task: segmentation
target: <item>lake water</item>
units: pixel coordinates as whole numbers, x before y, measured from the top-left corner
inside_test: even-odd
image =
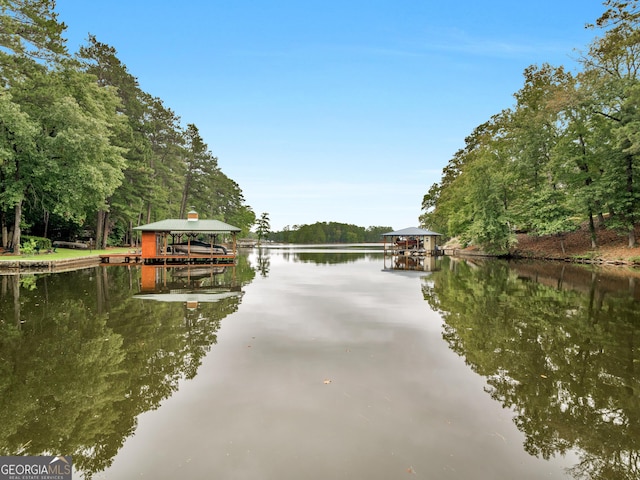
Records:
[[[97,267],[68,273],[0,277],[0,455],[72,454],[76,478],[113,479],[149,478],[158,479],[528,479],[554,478],[637,479],[640,473],[640,279],[562,264],[443,259],[416,265],[398,264],[371,250],[313,249],[254,250],[241,257],[236,268],[163,269],[134,266]]]

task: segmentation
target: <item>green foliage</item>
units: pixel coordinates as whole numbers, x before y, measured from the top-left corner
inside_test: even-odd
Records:
[[[132,296],[131,285],[140,283],[140,270],[130,271],[124,269],[102,270],[98,276],[94,270],[66,274],[29,276],[9,275],[0,292],[0,415],[4,423],[0,433],[0,451],[4,454],[43,455],[56,450],[73,455],[74,467],[87,479],[109,466],[126,439],[134,433],[139,414],[159,408],[161,402],[176,391],[181,380],[195,377],[203,359],[216,342],[221,320],[238,309],[240,298],[232,297],[209,303],[202,303],[196,311],[189,311],[182,303],[160,302],[144,302]],[[226,285],[234,277],[239,285],[249,283],[256,274],[244,258],[239,260],[234,272],[228,271],[217,280]]]
[[[22,254],[27,256],[32,255],[37,252],[36,251],[36,247],[37,245],[35,239],[31,239],[26,241],[21,244],[21,252]]]
[[[0,5],[0,64],[2,68],[0,74],[4,84],[10,83],[22,74],[27,65],[31,66],[35,63],[35,59],[52,63],[58,61],[61,57],[66,55],[66,46],[62,34],[66,27],[63,23],[58,22],[57,15],[54,11],[55,5],[55,0],[1,0]]]
[[[268,213],[264,212],[256,222],[257,225],[256,232],[258,236],[258,240],[259,242],[269,234],[270,230],[270,222],[269,218]]]
[[[274,232],[269,235],[269,239],[277,242],[309,244],[338,243],[373,243],[381,241],[381,234],[393,231],[393,227],[373,226],[366,228],[354,225],[335,222],[318,222],[311,225],[302,225],[291,228],[287,227],[283,230],[279,232]]]
[[[565,193],[560,190],[544,188],[532,194],[527,204],[529,208],[521,217],[526,225],[530,227],[532,233],[543,236],[561,234],[576,230],[578,226],[570,216],[574,213],[566,203],[567,199]]]
[[[449,236],[459,236],[464,242],[475,243],[487,251],[501,252],[513,245],[515,231],[528,231],[541,235],[561,235],[576,228],[576,220],[589,222],[594,248],[596,239],[594,217],[604,218],[607,213],[609,225],[629,234],[629,246],[635,246],[634,225],[640,223],[640,83],[638,76],[640,60],[640,9],[637,1],[605,1],[607,9],[595,24],[604,30],[604,35],[594,40],[582,61],[584,70],[573,76],[560,67],[547,65],[531,66],[524,70],[524,85],[514,96],[517,104],[476,128],[443,170],[440,183],[433,185],[423,199],[421,224]]]
[[[228,213],[225,218],[226,223],[228,223],[242,229],[240,236],[245,237],[249,236],[250,230],[256,222],[256,216],[250,206],[242,204]]]
[[[29,242],[33,242],[35,250],[43,251],[47,251],[52,249],[52,243],[51,239],[47,238],[34,236],[22,235],[21,237],[23,242],[21,248],[24,249],[25,244]]]
[[[638,479],[639,467],[637,462],[627,460],[637,458],[640,447],[640,431],[637,419],[640,412],[640,403],[637,393],[640,383],[636,365],[640,362],[640,350],[635,342],[640,338],[640,319],[635,290],[629,280],[564,265],[552,266],[526,263],[486,262],[452,262],[450,266],[446,263],[423,284],[423,296],[444,320],[443,337],[451,349],[463,358],[467,365],[487,380],[486,393],[515,414],[514,422],[524,436],[524,449],[532,455],[547,459],[570,452],[579,459],[573,471],[581,473],[574,478],[607,479]]]
[[[247,234],[255,220],[255,214],[245,202],[240,187],[222,172],[195,125],[182,129],[180,118],[158,99],[141,90],[137,80],[119,59],[114,48],[98,41],[93,35],[72,60],[67,54],[63,32],[66,27],[57,21],[54,0],[2,0],[0,7],[0,75],[5,86],[0,95],[0,228],[13,234],[7,246],[19,248],[22,225],[27,233],[46,236],[52,231],[71,238],[84,229],[102,247],[111,244],[131,244],[134,240],[133,227],[143,223],[184,216],[186,205],[194,205],[203,218],[216,218],[238,226]]]
[[[370,226],[365,229],[365,235],[364,240],[366,243],[379,242],[381,239],[383,234],[393,231],[393,228],[388,226]]]
[[[21,275],[20,278],[20,288],[26,290],[30,290],[28,291],[35,290],[37,287],[37,280],[35,275]]]

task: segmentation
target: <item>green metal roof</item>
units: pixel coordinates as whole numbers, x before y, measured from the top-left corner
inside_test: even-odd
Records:
[[[428,230],[415,227],[409,227],[404,229],[396,231],[385,233],[380,236],[441,236],[441,234]]]
[[[140,226],[134,228],[134,230],[144,231],[165,232],[182,232],[205,233],[221,233],[240,232],[241,229],[218,220],[201,220],[173,219],[168,219]]]

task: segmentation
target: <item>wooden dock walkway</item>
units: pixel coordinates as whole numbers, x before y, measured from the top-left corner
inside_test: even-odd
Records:
[[[143,257],[141,253],[137,252],[123,253],[103,254],[99,255],[102,264],[111,264],[115,265],[122,264],[132,264],[130,263],[153,265],[173,265],[198,264],[222,264],[227,265],[235,263],[236,256],[232,254],[201,255],[197,254],[170,254],[147,257]]]

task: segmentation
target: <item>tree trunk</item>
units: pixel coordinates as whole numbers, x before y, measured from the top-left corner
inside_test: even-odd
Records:
[[[135,247],[134,239],[134,235],[133,226],[134,228],[133,222],[132,220],[129,221],[128,236],[128,242],[130,247]]]
[[[13,292],[14,314],[14,321],[16,326],[20,329],[22,325],[21,316],[20,288],[20,275],[11,275],[13,282]]]
[[[101,269],[103,273],[96,275],[96,295],[97,313],[100,315],[104,313],[109,303],[109,286],[107,268]]]
[[[102,249],[106,249],[107,247],[107,243],[109,232],[109,212],[104,212],[103,219],[103,236],[102,241],[100,247]]]
[[[187,187],[185,184],[181,201],[180,213],[179,218],[184,218],[186,217],[186,213],[187,193]]]
[[[102,246],[102,241],[104,234],[103,228],[104,224],[104,213],[106,213],[102,210],[99,210],[97,214],[96,229],[96,246],[98,249],[101,244]]]
[[[43,237],[46,238],[48,237],[48,224],[50,216],[49,212],[45,210],[44,215],[44,228]]]
[[[596,249],[597,247],[597,237],[596,232],[593,215],[593,214],[590,208],[589,211],[589,225],[591,240],[591,245],[592,249]]]
[[[627,193],[631,199],[633,199],[633,188],[634,184],[633,171],[633,160],[634,156],[629,154],[626,158],[627,160],[627,166],[626,170],[627,178]],[[634,212],[636,208],[636,202],[632,201],[632,203],[630,207],[631,211],[628,216],[631,220],[631,224],[629,229],[628,238],[628,244],[629,248],[633,248],[636,246],[635,227],[635,223],[633,220],[635,217]]]
[[[180,212],[180,218],[186,218],[187,212],[187,203],[191,186],[191,172],[188,172],[186,176],[182,194]]]
[[[3,211],[0,215],[0,219],[2,232],[2,242],[0,246],[4,248],[8,247],[8,238],[9,240],[8,232],[9,234],[8,229],[6,223],[6,217]]]
[[[13,235],[12,244],[14,251],[15,256],[20,254],[20,240],[21,234],[20,227],[22,211],[22,201],[19,201],[15,206],[15,217],[13,231]]]

